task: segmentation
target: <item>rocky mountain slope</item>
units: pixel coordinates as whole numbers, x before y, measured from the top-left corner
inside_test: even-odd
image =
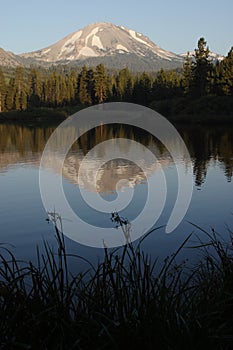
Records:
[[[15,67],[21,65],[25,65],[27,60],[24,58],[9,51],[6,51],[2,48],[0,48],[0,65],[2,66]]]
[[[181,57],[171,52],[165,50],[153,43],[150,39],[139,33],[121,26],[117,26],[110,23],[94,23],[67,36],[56,43],[46,48],[30,53],[22,54],[21,57],[25,58],[29,58],[39,62],[41,61],[52,64],[64,64],[81,65],[85,64],[90,65],[95,65],[101,62],[109,68],[121,68],[127,66],[131,69],[136,70],[149,70],[158,69],[162,67],[167,68],[180,66],[182,61]]]
[[[62,64],[74,66],[82,66],[85,64],[88,66],[95,66],[101,62],[108,68],[112,68],[119,69],[127,67],[131,70],[140,71],[154,71],[163,68],[168,69],[181,67],[184,59],[184,55],[179,55],[165,50],[154,43],[147,37],[142,34],[130,29],[110,23],[96,23],[87,26],[69,35],[50,46],[37,51],[17,55],[0,49],[0,65],[9,66],[13,66],[22,65],[26,66],[35,65],[49,66]]]

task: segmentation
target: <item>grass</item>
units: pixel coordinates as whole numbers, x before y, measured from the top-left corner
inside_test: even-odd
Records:
[[[165,259],[161,266],[157,260],[153,260],[142,250],[143,237],[136,245],[129,242],[122,249],[112,249],[104,248],[104,258],[94,267],[89,261],[89,269],[74,276],[69,274],[69,258],[75,258],[66,252],[64,237],[62,233],[60,217],[50,213],[50,219],[54,220],[57,242],[56,250],[44,241],[44,250],[42,254],[37,248],[37,264],[17,261],[11,251],[2,246],[0,258],[0,349],[122,349],[128,347],[138,349],[197,349],[205,347],[213,349],[232,349],[233,339],[233,280],[232,239],[225,245],[214,231],[210,233],[203,231],[208,240],[191,249],[202,250],[203,256],[200,262],[191,268],[184,262],[177,264],[178,254],[189,241],[190,235],[172,256]],[[120,217],[114,214],[113,219],[126,233],[128,222],[123,221]]]

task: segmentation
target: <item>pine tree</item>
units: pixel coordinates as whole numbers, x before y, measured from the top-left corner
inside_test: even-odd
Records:
[[[14,100],[13,109],[16,110],[20,110],[21,108],[21,98],[20,100],[21,95],[21,91],[17,89],[16,90],[14,94]]]
[[[166,99],[167,97],[167,93],[168,89],[167,84],[167,80],[166,73],[164,69],[161,69],[157,74],[156,78],[153,84],[153,88],[152,89],[154,97],[157,100]]]
[[[127,80],[127,81],[124,93],[124,101],[126,102],[130,102],[132,101],[133,89],[134,84],[133,79],[134,78],[130,75],[128,79]]]
[[[42,103],[42,95],[43,87],[41,75],[39,71],[36,69],[34,68],[30,70],[28,81],[28,87],[29,103],[30,107],[40,107]]]
[[[182,95],[182,78],[180,74],[178,74],[176,70],[172,70],[166,71],[162,68],[157,74],[153,84],[152,91],[153,99],[157,100],[161,100],[174,98],[179,97]]]
[[[96,68],[94,76],[94,87],[96,102],[97,103],[99,104],[105,102],[107,98],[108,88],[108,78],[106,73],[105,68],[102,64],[99,64]]]
[[[22,95],[27,95],[26,90],[26,86],[24,78],[24,74],[25,72],[24,67],[17,67],[15,72],[14,87],[14,109],[19,110],[28,108],[27,107],[27,102],[25,107],[25,98],[23,100],[24,106],[22,106]]]
[[[62,83],[61,81],[61,77],[60,73],[56,70],[54,70],[49,76],[47,80],[45,85],[46,89],[45,93],[45,97],[49,107],[56,107],[62,104],[63,99],[62,98],[62,91],[61,87]]]
[[[151,103],[152,89],[152,83],[150,78],[148,74],[144,72],[139,76],[139,77],[135,85],[134,90],[134,96],[135,102],[144,105],[148,105],[150,101]]]
[[[92,102],[91,94],[89,90],[88,81],[88,71],[86,66],[85,65],[82,69],[81,73],[79,74],[78,83],[78,94],[79,102],[84,105],[90,105]]]
[[[131,80],[131,76],[129,71],[128,68],[125,68],[121,70],[120,69],[119,73],[116,78],[116,93],[119,100],[125,100],[126,92],[127,86],[128,88],[130,84],[129,83]]]
[[[27,108],[27,101],[28,103],[27,98],[27,94],[25,90],[22,90],[20,96],[20,109],[22,110],[26,110]]]
[[[182,95],[182,79],[180,75],[178,74],[176,70],[170,70],[166,72],[167,88],[168,89],[167,96],[169,98],[174,98],[178,97]]]
[[[184,62],[183,69],[182,80],[182,84],[183,90],[185,95],[188,95],[190,93],[190,89],[193,83],[193,62],[192,57],[191,57],[189,52],[188,51]]]
[[[220,64],[220,76],[219,78],[220,82],[220,86],[222,94],[227,95],[233,95],[233,47],[232,47],[228,54]]]
[[[2,112],[4,110],[5,104],[6,89],[6,85],[5,78],[1,69],[0,67],[0,112]]]
[[[70,104],[74,104],[75,103],[75,99],[77,87],[77,73],[73,70],[68,74],[67,73],[66,78],[67,94],[67,100]]]
[[[210,48],[206,47],[206,42],[204,38],[203,37],[199,39],[198,43],[198,47],[195,51],[195,61],[193,67],[193,74],[194,78],[193,81],[192,92],[195,97],[200,97],[205,95],[209,92],[210,84],[210,75],[212,68],[212,64],[209,59],[209,49]]]
[[[88,93],[89,99],[90,97],[91,104],[94,104],[95,102],[95,92],[94,83],[95,73],[93,69],[91,67],[87,72],[87,73]]]
[[[14,78],[11,78],[8,84],[6,94],[5,102],[6,110],[9,111],[13,109],[14,105],[15,86],[14,84],[15,80]]]

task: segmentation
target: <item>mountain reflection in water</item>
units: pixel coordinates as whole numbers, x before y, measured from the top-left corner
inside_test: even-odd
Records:
[[[122,179],[128,179],[128,185],[133,186],[143,182],[147,176],[156,171],[157,164],[148,162],[146,159],[139,159],[137,165],[125,159],[115,159],[108,162],[101,169],[98,176],[98,185],[95,189],[91,186],[92,182],[84,178],[78,182],[78,173],[79,167],[87,152],[100,143],[106,140],[120,138],[124,138],[137,141],[139,143],[144,145],[155,154],[161,166],[165,167],[169,166],[172,162],[170,155],[162,144],[144,131],[123,126],[107,126],[103,125],[81,136],[73,145],[65,160],[63,170],[63,175],[69,182],[80,185],[91,191],[96,190],[100,192],[110,192],[115,190],[117,182]],[[202,126],[180,126],[179,131],[190,153],[194,169],[195,184],[200,187],[205,181],[209,167],[213,162],[218,164],[225,174],[228,181],[231,181],[233,165],[233,131],[232,127],[216,126],[212,127]],[[10,168],[25,165],[39,167],[41,156],[46,143],[55,128],[56,127],[37,127],[17,125],[13,125],[0,124],[0,172],[5,172]],[[56,172],[58,167],[55,159],[50,158],[47,165]],[[66,130],[63,137],[69,137],[69,133],[73,130]],[[96,153],[93,158],[93,161],[103,156]],[[122,150],[122,154],[127,153],[127,147]],[[92,163],[87,164],[91,173]],[[175,142],[175,140],[169,140],[166,142]],[[141,170],[146,169],[146,174]],[[121,147],[118,143],[115,147]]]

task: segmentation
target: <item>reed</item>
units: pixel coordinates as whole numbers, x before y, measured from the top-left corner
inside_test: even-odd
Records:
[[[45,241],[43,253],[37,248],[37,263],[18,261],[9,249],[1,246],[0,263],[0,349],[118,349],[130,347],[149,349],[198,349],[204,346],[214,349],[232,349],[233,333],[233,271],[232,250],[233,236],[230,231],[230,242],[224,243],[214,230],[210,233],[202,230],[207,239],[189,249],[200,249],[204,255],[200,262],[191,268],[185,262],[177,263],[178,254],[190,240],[190,234],[177,251],[161,264],[157,259],[153,260],[142,249],[143,238],[136,244],[129,242],[121,249],[105,249],[104,259],[94,266],[89,261],[89,269],[74,276],[69,273],[69,258],[82,258],[69,254],[66,251],[61,219],[56,213],[50,213],[55,225],[57,244],[56,251]],[[124,229],[127,224],[119,216],[118,223]]]

